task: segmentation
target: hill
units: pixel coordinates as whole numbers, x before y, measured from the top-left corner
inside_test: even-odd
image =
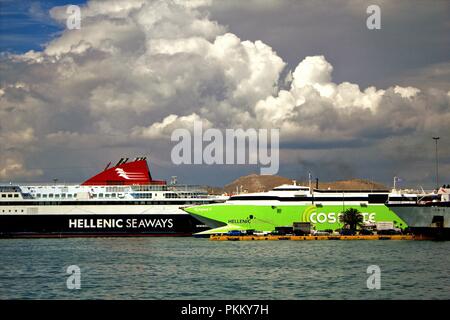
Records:
[[[245,192],[250,193],[267,191],[277,186],[284,184],[292,184],[294,180],[280,176],[274,176],[253,174],[251,175],[243,176],[226,185],[222,188],[209,188],[209,191],[215,194],[225,193],[232,194],[239,192]],[[348,180],[343,180],[328,182],[319,182],[319,189],[342,190],[386,190],[388,187],[380,183],[362,179],[352,179]],[[302,181],[298,181],[297,184],[300,185],[308,186],[309,182]],[[315,182],[312,182],[312,188],[316,187]]]

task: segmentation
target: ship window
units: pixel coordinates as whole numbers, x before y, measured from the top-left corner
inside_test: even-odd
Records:
[[[6,198],[6,194],[2,194],[2,198]]]
[[[14,198],[18,198],[20,196],[18,194],[14,194]]]
[[[65,198],[66,196],[66,194],[64,192],[62,195],[61,193],[61,198]]]
[[[55,194],[55,198],[59,198],[60,197],[59,194]]]
[[[41,194],[39,193],[35,195],[37,196],[36,197],[40,198],[41,196]]]
[[[72,194],[68,194],[68,196],[67,194],[68,198],[72,198]]]
[[[105,197],[108,198],[110,197],[110,194],[105,194]]]
[[[43,194],[43,198],[47,198],[47,194]]]
[[[99,196],[99,198],[103,198],[103,193],[100,193]]]
[[[21,212],[23,213],[24,211],[22,208]]]
[[[49,195],[49,198],[53,198],[53,194],[51,192]]]
[[[97,198],[97,194],[93,194],[92,196],[93,198]]]
[[[12,198],[12,194],[8,194],[8,198]]]
[[[174,193],[166,193],[165,196],[167,198],[178,198],[178,195]]]
[[[115,198],[116,197],[116,193],[112,193],[111,197]]]

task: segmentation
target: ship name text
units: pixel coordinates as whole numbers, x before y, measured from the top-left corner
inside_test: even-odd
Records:
[[[135,219],[137,218],[124,219],[118,218],[120,219],[69,219],[69,228],[82,228],[80,229],[89,228],[173,228],[173,219]]]

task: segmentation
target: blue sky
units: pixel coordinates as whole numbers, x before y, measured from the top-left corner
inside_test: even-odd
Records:
[[[44,44],[50,40],[62,30],[62,26],[59,25],[49,17],[49,11],[52,7],[70,4],[82,4],[87,1],[81,0],[72,0],[69,2],[65,0],[33,1],[22,1],[0,0],[0,52],[6,52],[22,53],[31,50],[40,50]]]

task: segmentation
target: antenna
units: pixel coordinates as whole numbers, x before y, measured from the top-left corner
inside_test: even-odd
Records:
[[[438,136],[434,137],[431,138],[435,141],[435,148],[436,157],[435,162],[436,160],[436,189],[439,190],[439,181],[438,164],[438,140],[441,138]]]
[[[309,187],[311,191],[311,174],[309,171],[308,175]]]

